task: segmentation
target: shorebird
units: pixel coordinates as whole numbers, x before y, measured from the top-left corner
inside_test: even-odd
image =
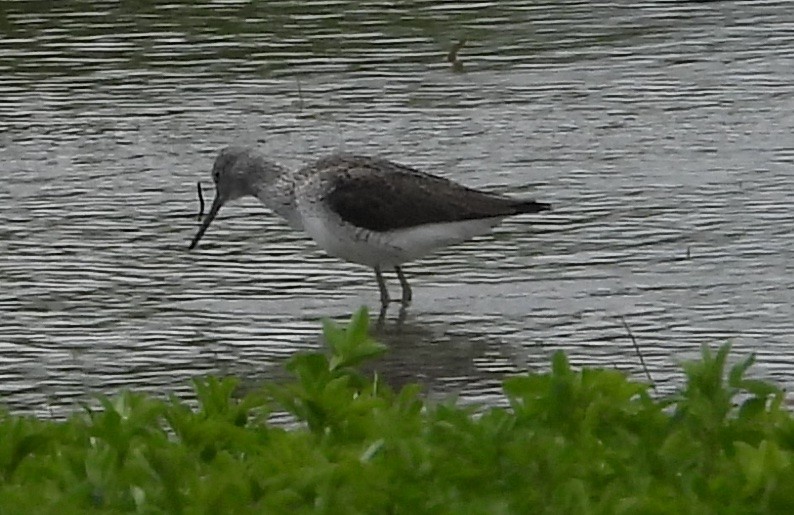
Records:
[[[381,158],[349,154],[333,154],[293,172],[269,160],[252,148],[231,146],[221,149],[211,170],[216,193],[210,209],[189,247],[194,249],[224,204],[245,196],[254,196],[294,228],[303,230],[329,255],[374,269],[383,308],[389,304],[390,298],[383,276],[383,269],[393,268],[401,285],[403,307],[411,302],[412,290],[400,266],[444,247],[465,241],[488,232],[508,216],[549,210],[550,204],[482,191]]]

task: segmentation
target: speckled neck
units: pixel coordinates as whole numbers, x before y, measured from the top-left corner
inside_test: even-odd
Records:
[[[290,226],[296,229],[303,229],[297,209],[295,198],[295,174],[272,162],[264,162],[262,169],[267,169],[267,173],[259,174],[254,180],[254,186],[255,196],[267,207],[286,220]]]

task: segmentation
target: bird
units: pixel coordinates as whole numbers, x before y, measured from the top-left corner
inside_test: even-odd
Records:
[[[404,307],[412,302],[412,290],[401,266],[440,249],[487,233],[509,216],[538,213],[552,209],[548,203],[479,190],[384,158],[347,153],[334,153],[296,170],[290,170],[270,160],[253,147],[229,146],[219,151],[212,167],[212,177],[216,190],[210,209],[189,245],[194,250],[223,205],[243,197],[252,196],[286,221],[293,229],[305,231],[328,255],[373,269],[379,290],[381,305],[384,309],[392,302],[383,275],[383,270],[394,269],[401,287],[400,301]]]

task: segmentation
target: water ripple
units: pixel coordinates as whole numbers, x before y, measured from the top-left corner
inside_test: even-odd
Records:
[[[433,395],[455,391],[467,402],[501,403],[499,379],[522,370],[545,370],[551,353],[565,348],[574,364],[615,367],[642,378],[640,364],[619,317],[626,317],[661,390],[670,392],[681,380],[676,363],[697,356],[700,344],[731,340],[739,352],[757,352],[758,374],[791,386],[794,225],[789,199],[794,183],[792,55],[794,20],[785,2],[679,3],[645,1],[626,6],[612,2],[406,2],[386,7],[380,2],[177,2],[132,8],[113,2],[62,2],[47,12],[26,0],[9,3],[0,50],[0,133],[4,178],[0,192],[0,397],[14,409],[59,417],[93,394],[131,386],[159,394],[187,395],[190,377],[209,373],[238,375],[252,385],[277,373],[280,362],[299,350],[317,348],[320,318],[342,319],[361,304],[378,304],[372,271],[330,259],[252,200],[225,207],[195,253],[185,249],[197,226],[195,181],[209,182],[209,171],[216,149],[233,142],[257,145],[290,167],[335,149],[379,154],[482,188],[551,201],[556,209],[547,215],[512,219],[490,235],[407,265],[417,299],[404,320],[390,312],[377,331],[392,350],[375,366],[394,384],[421,380]],[[462,72],[454,72],[444,58],[452,42],[465,37]]]

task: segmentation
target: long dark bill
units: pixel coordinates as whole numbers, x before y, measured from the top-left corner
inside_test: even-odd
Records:
[[[209,211],[203,221],[198,231],[190,244],[189,249],[190,250],[194,249],[217,214],[223,203],[220,199],[220,197],[217,192]]]

